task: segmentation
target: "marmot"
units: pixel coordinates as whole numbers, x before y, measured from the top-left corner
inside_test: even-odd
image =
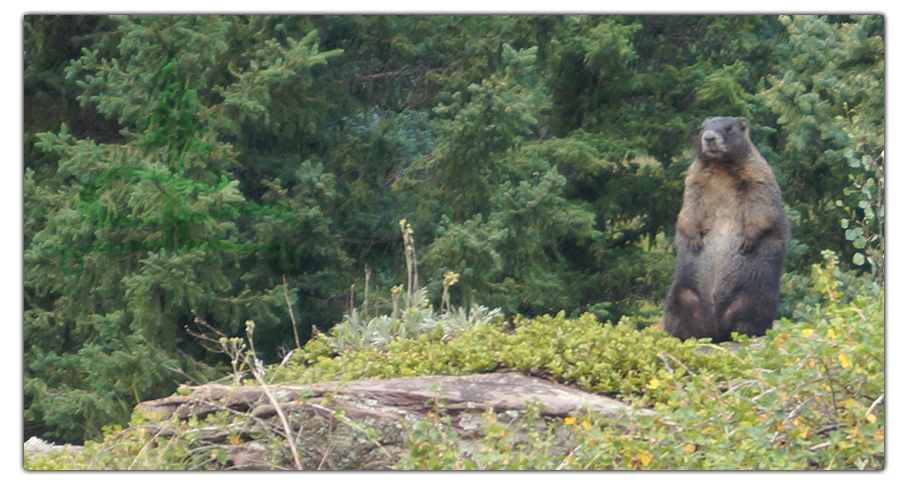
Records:
[[[710,117],[704,121],[697,139],[695,159],[687,171],[682,207],[677,220],[675,238],[677,252],[675,277],[666,299],[663,325],[668,333],[681,339],[711,337],[714,342],[730,341],[733,330],[751,336],[763,335],[777,316],[781,268],[787,250],[790,231],[782,203],[781,192],[772,170],[749,138],[749,123],[744,117]]]

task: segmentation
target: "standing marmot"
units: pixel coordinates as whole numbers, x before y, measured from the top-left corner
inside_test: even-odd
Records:
[[[782,204],[781,192],[772,170],[750,140],[748,121],[742,117],[709,117],[703,123],[696,144],[696,156],[687,173],[682,207],[676,225],[677,266],[674,281],[665,300],[664,329],[676,338],[711,337],[714,342],[730,340],[733,331],[753,336],[763,335],[777,316],[781,267],[788,247],[789,227]]]

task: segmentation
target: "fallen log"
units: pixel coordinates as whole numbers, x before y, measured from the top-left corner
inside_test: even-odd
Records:
[[[343,382],[329,382],[307,385],[270,385],[270,390],[284,402],[305,400],[317,403],[325,396],[336,396],[336,406],[345,411],[350,418],[370,418],[396,420],[407,415],[421,417],[439,408],[450,413],[466,412],[482,412],[490,408],[497,412],[526,409],[528,401],[540,403],[542,415],[557,417],[566,416],[576,412],[589,410],[602,415],[611,416],[630,411],[630,407],[613,398],[589,393],[567,386],[513,372],[499,372],[461,376],[432,376],[378,380],[359,380]],[[165,417],[173,414],[183,420],[193,416],[202,417],[225,408],[234,411],[244,412],[254,408],[257,415],[269,417],[271,404],[266,400],[263,389],[257,386],[230,386],[211,384],[189,388],[191,395],[180,395],[141,403],[138,408],[144,412]],[[644,414],[652,414],[647,410],[639,410]]]

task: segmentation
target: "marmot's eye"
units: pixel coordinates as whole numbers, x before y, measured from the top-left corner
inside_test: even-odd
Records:
[[[731,132],[733,127],[732,126],[728,126],[725,128],[725,132]]]

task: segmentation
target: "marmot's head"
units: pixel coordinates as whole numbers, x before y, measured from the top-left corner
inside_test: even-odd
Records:
[[[750,154],[751,142],[749,138],[749,123],[744,117],[708,117],[703,123],[698,137],[697,154],[715,160],[732,161],[744,158]]]

